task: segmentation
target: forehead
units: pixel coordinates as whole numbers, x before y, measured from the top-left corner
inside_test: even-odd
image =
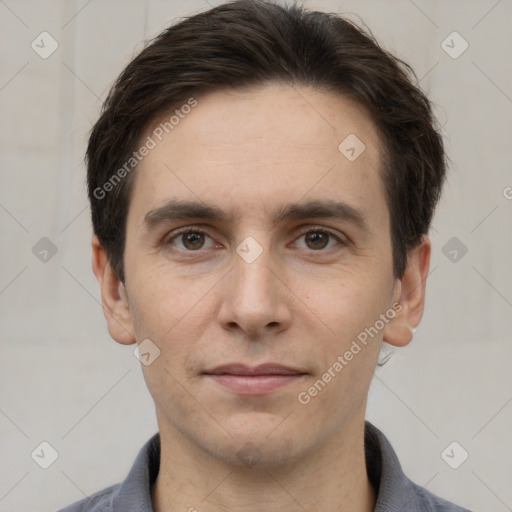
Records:
[[[245,90],[223,90],[197,97],[193,108],[176,108],[164,114],[149,126],[140,141],[152,139],[155,145],[139,164],[135,173],[130,209],[138,210],[139,216],[172,198],[182,198],[222,203],[234,209],[234,214],[243,215],[244,209],[255,216],[257,207],[263,213],[267,205],[272,208],[279,203],[289,203],[303,198],[341,200],[364,209],[371,207],[377,210],[385,209],[385,198],[380,174],[381,148],[376,128],[367,111],[349,98],[333,93],[319,92],[308,87],[273,84]]]

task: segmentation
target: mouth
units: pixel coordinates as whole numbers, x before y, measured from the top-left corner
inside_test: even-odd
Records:
[[[217,384],[238,394],[247,395],[259,395],[269,393],[298,381],[307,375],[304,371],[279,364],[272,363],[264,364],[253,367],[237,363],[219,366],[202,374]]]

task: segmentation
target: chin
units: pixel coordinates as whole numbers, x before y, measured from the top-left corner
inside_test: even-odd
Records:
[[[235,446],[231,443],[228,451],[221,450],[217,453],[211,453],[229,465],[251,468],[267,468],[283,466],[293,463],[300,458],[300,454],[284,443],[277,440],[271,443],[266,442],[256,439],[255,440],[245,439]]]
[[[224,442],[220,442],[212,454],[230,464],[249,467],[269,467],[292,463],[307,451],[307,438],[298,431],[291,431],[290,426],[285,425],[286,421],[281,417],[273,417],[273,422],[268,418],[257,418],[258,414],[250,414],[245,418],[238,418],[238,421],[231,420],[227,429],[231,436],[226,436]],[[258,416],[270,416],[261,414]]]

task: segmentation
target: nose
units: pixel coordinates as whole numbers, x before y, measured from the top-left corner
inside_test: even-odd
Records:
[[[222,303],[219,313],[219,321],[224,329],[232,332],[239,331],[247,337],[254,339],[259,339],[269,335],[274,335],[289,328],[291,321],[291,313],[288,303],[290,292],[284,282],[284,276],[280,276],[279,269],[271,268],[272,262],[269,250],[264,250],[256,260],[251,262],[246,261],[237,254],[234,259],[234,267],[226,277],[222,291]]]

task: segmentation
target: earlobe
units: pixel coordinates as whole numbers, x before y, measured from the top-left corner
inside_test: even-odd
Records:
[[[91,243],[92,249],[92,268],[100,286],[103,310],[107,323],[109,332],[113,339],[119,343],[128,345],[136,342],[125,286],[119,279],[113,271],[109,263],[107,254],[105,250],[101,245],[96,235],[93,235]]]
[[[408,254],[406,269],[399,283],[397,283],[397,299],[401,307],[396,316],[386,325],[383,335],[383,340],[388,343],[395,346],[405,346],[412,340],[413,334],[413,330],[420,322],[424,312],[426,280],[428,273],[430,262],[431,245],[428,237],[425,234],[422,238],[421,243]]]

